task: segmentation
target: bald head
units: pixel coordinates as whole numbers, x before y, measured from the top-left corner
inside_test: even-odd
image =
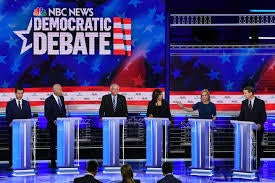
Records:
[[[57,96],[62,96],[62,88],[60,84],[54,84],[53,87],[53,93]]]

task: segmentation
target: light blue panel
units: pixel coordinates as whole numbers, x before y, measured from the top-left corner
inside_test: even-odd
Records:
[[[240,129],[240,125],[238,124],[234,124],[235,127],[234,130],[235,137],[234,138],[235,141],[234,146],[234,170],[240,170],[241,166],[240,168],[241,154],[241,142],[242,138],[241,140]]]

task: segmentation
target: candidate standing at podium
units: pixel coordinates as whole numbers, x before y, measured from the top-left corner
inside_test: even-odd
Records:
[[[117,84],[112,84],[110,87],[110,92],[112,93],[103,96],[102,99],[101,104],[99,110],[99,114],[101,120],[102,118],[103,117],[127,117],[128,115],[128,111],[125,97],[122,95],[118,94],[119,90],[119,85]]]
[[[151,117],[168,118],[171,122],[171,114],[169,104],[164,98],[163,100],[163,94],[161,90],[159,89],[155,89],[152,94],[152,100],[148,103],[147,112],[147,117]]]
[[[57,135],[57,129],[56,122],[57,118],[62,117],[66,117],[66,110],[64,100],[64,98],[62,94],[62,88],[60,84],[54,84],[52,90],[53,88],[53,94],[48,97],[45,101],[44,112],[45,112],[45,116],[48,122],[47,127],[49,131],[50,141],[50,152],[51,168],[56,168],[56,155]]]
[[[8,123],[9,127],[8,134],[9,138],[8,142],[9,146],[9,168],[11,168],[12,164],[12,127],[10,127],[10,125],[14,118],[15,119],[27,119],[31,118],[31,110],[29,102],[23,99],[24,89],[21,87],[16,87],[15,90],[15,99],[12,100],[7,103],[6,110],[6,119]]]
[[[259,169],[260,163],[260,159],[262,155],[262,147],[261,143],[263,138],[264,128],[264,122],[266,121],[267,115],[266,116],[265,102],[262,100],[254,96],[254,88],[250,86],[248,86],[243,89],[243,94],[245,98],[246,99],[242,101],[241,110],[239,116],[239,120],[242,121],[249,121],[254,122],[256,123],[258,127],[257,132],[257,167],[255,168]]]
[[[209,90],[205,89],[203,89],[201,93],[201,102],[198,102],[191,107],[193,108],[188,108],[183,106],[179,101],[178,104],[184,111],[188,112],[192,112],[196,110],[198,110],[199,114],[199,118],[202,119],[212,119],[214,121],[216,118],[216,108],[215,104],[210,101],[210,94]]]

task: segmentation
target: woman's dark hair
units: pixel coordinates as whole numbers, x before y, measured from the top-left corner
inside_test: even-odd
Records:
[[[158,97],[158,96],[162,94],[162,90],[158,89],[155,89],[152,94],[152,100],[156,101]]]
[[[128,164],[124,164],[121,168],[121,174],[124,181],[128,180],[126,179],[131,179],[133,182],[133,171],[130,165]]]

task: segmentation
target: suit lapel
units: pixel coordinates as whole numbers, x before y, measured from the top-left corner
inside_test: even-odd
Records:
[[[255,96],[253,107],[252,105],[252,111],[254,111],[256,106],[258,105],[258,100]]]

